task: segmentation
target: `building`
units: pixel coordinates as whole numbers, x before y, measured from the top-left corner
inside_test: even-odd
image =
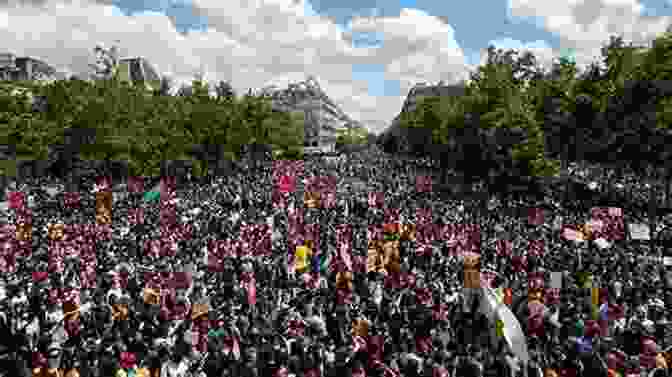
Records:
[[[403,106],[402,112],[411,112],[415,110],[418,104],[423,98],[430,97],[459,97],[464,96],[466,89],[463,85],[447,85],[442,82],[436,85],[418,84],[411,89]]]
[[[335,152],[335,148],[337,139],[337,127],[333,125],[331,121],[323,116],[322,105],[321,100],[304,100],[291,105],[286,105],[278,102],[272,102],[273,111],[288,112],[296,112],[303,113],[304,117],[304,153],[310,154],[331,153]]]
[[[48,77],[56,75],[56,70],[41,60],[29,57],[18,57],[11,53],[0,53],[0,80],[33,80],[41,76],[44,77]]]
[[[337,135],[335,127],[324,117],[323,110],[324,102],[318,99],[305,101],[302,105],[305,117],[304,142],[304,152],[309,153],[326,153],[333,152],[335,149]]]
[[[161,83],[161,78],[156,70],[148,60],[142,57],[128,57],[119,59],[118,68],[119,79],[122,81],[131,82],[135,84],[144,83],[147,89],[153,89],[155,90],[159,88]]]

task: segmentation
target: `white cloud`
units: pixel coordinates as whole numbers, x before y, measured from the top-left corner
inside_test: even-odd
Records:
[[[17,54],[41,58],[56,67],[66,67],[76,73],[88,72],[88,64],[93,62],[92,48],[98,41],[109,45],[116,40],[120,41],[121,55],[139,55],[147,58],[163,73],[171,72],[177,83],[188,82],[202,69],[210,80],[228,80],[239,93],[251,88],[260,88],[269,84],[301,80],[310,74],[316,76],[324,90],[347,113],[378,132],[385,128],[400,109],[407,90],[418,81],[433,82],[444,80],[448,82],[463,76],[467,67],[463,51],[455,40],[453,28],[436,18],[418,10],[404,9],[398,17],[376,18],[357,18],[345,29],[329,19],[315,14],[303,1],[285,0],[229,0],[192,0],[195,14],[208,19],[208,28],[180,34],[165,13],[141,12],[126,16],[114,6],[98,4],[82,0],[48,3],[39,7],[22,6],[5,9],[7,17],[0,17],[0,37],[4,48]],[[368,94],[366,84],[352,79],[352,64],[370,64],[386,66],[385,79],[401,81],[401,97],[373,97]],[[385,42],[376,48],[353,48],[348,33],[373,32]],[[3,20],[11,20],[11,30],[2,28]]]
[[[520,57],[524,52],[528,51],[534,54],[538,64],[547,69],[551,67],[553,61],[558,55],[546,41],[539,40],[525,43],[518,40],[514,40],[510,38],[499,39],[490,41],[487,45],[493,45],[495,48],[504,50],[513,49],[518,51]],[[481,51],[479,64],[484,64],[487,60],[487,49],[482,49]]]
[[[640,45],[646,45],[660,33],[664,31],[671,21],[671,17],[647,17],[643,16],[644,6],[637,0],[603,0],[599,1],[579,0],[557,0],[553,1],[539,0],[509,0],[509,12],[516,17],[533,19],[540,22],[540,26],[560,37],[561,41],[561,48],[572,48],[576,51],[575,55],[577,66],[584,67],[599,59],[601,46],[609,41],[609,37],[616,34],[622,35],[625,41]],[[555,51],[555,56],[559,55],[559,51]]]
[[[371,63],[383,64],[386,68],[385,73],[386,79],[400,81],[401,97],[377,97],[378,104],[393,109],[387,113],[386,119],[396,116],[403,102],[406,92],[414,85],[419,82],[433,83],[443,80],[447,83],[455,82],[467,77],[468,66],[464,52],[455,39],[452,27],[439,19],[422,11],[413,9],[403,9],[398,17],[374,18],[354,18],[349,26],[356,32],[375,32],[380,34],[385,42],[382,46],[372,51],[368,57]],[[373,109],[361,109],[373,115]]]
[[[397,17],[355,17],[345,28],[317,14],[305,0],[203,0],[183,1],[193,5],[195,14],[208,20],[208,28],[180,34],[165,13],[141,12],[126,16],[117,7],[80,0],[58,2],[49,1],[38,7],[24,5],[4,8],[0,13],[0,38],[3,50],[43,59],[55,67],[65,67],[75,73],[85,72],[93,59],[91,50],[96,43],[120,41],[122,55],[140,55],[153,62],[161,73],[171,73],[178,84],[190,82],[195,73],[202,70],[208,79],[229,81],[239,93],[273,84],[283,87],[289,82],[302,80],[308,75],[314,75],[328,95],[347,113],[377,132],[385,128],[400,109],[407,91],[418,82],[432,83],[442,80],[448,83],[465,79],[473,65],[467,64],[466,54],[456,40],[453,28],[438,18],[416,9],[403,9]],[[561,49],[573,47],[578,66],[582,67],[599,58],[599,47],[609,39],[609,35],[618,32],[636,43],[646,43],[670,24],[669,17],[641,17],[643,7],[635,0],[604,0],[600,2],[575,0],[508,0],[511,16],[536,20],[543,27],[560,37]],[[367,83],[353,80],[352,67],[356,64],[385,66],[385,79],[400,81],[401,96],[374,97],[367,94]],[[532,51],[542,65],[549,66],[552,58],[560,54],[543,41],[523,42],[511,39],[496,39],[490,42],[497,47]],[[354,49],[351,39],[359,33],[370,33],[383,41],[381,46]],[[481,50],[481,62],[486,57]]]

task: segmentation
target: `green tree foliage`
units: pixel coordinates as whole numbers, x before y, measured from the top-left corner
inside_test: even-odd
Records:
[[[369,134],[367,129],[359,126],[352,127],[340,129],[337,129],[337,134],[336,149],[345,152],[352,152],[365,149],[369,142]]]
[[[212,156],[192,153],[195,145],[219,146],[218,157],[230,160],[242,159],[241,150],[243,146],[253,144],[272,147],[277,158],[301,158],[303,142],[303,125],[301,117],[294,114],[272,111],[268,99],[249,95],[239,99],[233,96],[223,100],[209,96],[209,87],[200,81],[194,81],[187,96],[148,96],[145,90],[112,80],[102,80],[91,83],[79,80],[55,81],[47,86],[26,85],[26,93],[13,92],[17,84],[0,86],[0,144],[15,145],[18,159],[29,160],[48,159],[51,150],[74,151],[77,158],[86,161],[100,161],[103,170],[121,161],[127,166],[129,175],[159,176],[165,161],[182,161],[193,168],[196,175],[208,170],[208,162],[213,160]],[[28,99],[32,95],[45,96],[48,104],[45,111],[34,112]],[[68,160],[76,156],[59,151],[56,158]]]
[[[215,91],[218,99],[223,100],[229,100],[229,101],[235,98],[235,92],[230,83],[225,81],[220,81],[215,87]]]
[[[668,131],[672,118],[672,67],[672,36],[669,32],[658,36],[650,48],[642,48],[625,43],[621,37],[612,36],[602,49],[602,59],[580,73],[573,59],[565,57],[557,60],[548,72],[541,69],[531,53],[519,54],[512,50],[502,51],[490,46],[486,63],[479,67],[466,84],[465,95],[423,98],[414,111],[400,115],[401,128],[409,132],[387,132],[379,138],[379,143],[387,150],[403,150],[404,145],[423,145],[425,154],[441,161],[444,168],[458,170],[478,179],[495,176],[524,176],[534,179],[557,174],[561,169],[561,163],[588,161],[603,163],[610,161],[623,161],[623,168],[627,166],[643,171],[651,167],[658,167],[669,172],[669,145],[672,132]],[[432,148],[428,148],[427,135],[431,135]]]

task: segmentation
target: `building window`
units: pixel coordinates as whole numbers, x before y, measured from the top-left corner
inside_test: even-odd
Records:
[[[317,141],[313,141],[312,144],[313,147],[317,147],[318,146],[318,142]]]

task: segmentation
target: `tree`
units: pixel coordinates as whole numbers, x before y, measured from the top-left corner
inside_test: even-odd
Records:
[[[96,56],[96,64],[92,65],[94,78],[107,80],[112,79],[116,76],[117,70],[118,60],[117,47],[115,46],[107,50],[103,45],[99,44],[94,49],[94,53]]]
[[[182,84],[180,88],[176,94],[180,97],[191,97],[194,93],[194,89],[192,85]]]
[[[218,99],[223,100],[230,100],[235,97],[235,93],[232,86],[231,87],[230,83],[226,81],[220,80],[218,84],[216,85],[215,90]]]
[[[161,80],[159,89],[155,91],[155,95],[164,96],[166,96],[170,94],[173,85],[172,80],[169,76],[165,75],[161,77]]]

